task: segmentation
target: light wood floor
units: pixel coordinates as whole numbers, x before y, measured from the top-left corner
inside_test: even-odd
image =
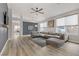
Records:
[[[29,39],[18,39],[16,40],[8,40],[7,44],[6,45],[1,53],[1,56],[79,56],[79,45],[77,44],[72,43],[68,42],[63,45],[62,47],[58,48],[54,47],[50,45],[44,46],[46,47],[41,47],[36,44]]]

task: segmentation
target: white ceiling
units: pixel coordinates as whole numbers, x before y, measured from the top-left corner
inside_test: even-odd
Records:
[[[39,22],[45,20],[47,18],[55,16],[60,14],[74,10],[79,9],[79,4],[77,3],[8,3],[8,8],[12,9],[12,13],[13,17],[16,16],[17,17],[21,17],[22,15],[23,19],[25,19],[26,21],[35,22]],[[35,7],[42,8],[43,8],[42,12],[43,10],[44,14],[38,14],[38,16],[35,16],[37,15],[30,13],[32,12],[31,8],[37,8]]]

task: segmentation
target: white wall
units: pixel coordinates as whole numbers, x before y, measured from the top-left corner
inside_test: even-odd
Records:
[[[4,23],[3,24],[4,19],[3,12],[8,11],[7,4],[5,3],[0,3],[0,53],[5,44],[8,38],[7,37],[7,28],[2,27],[2,26]]]
[[[12,37],[12,10],[10,9],[8,9],[8,13],[9,19],[8,31],[8,39],[11,39]]]

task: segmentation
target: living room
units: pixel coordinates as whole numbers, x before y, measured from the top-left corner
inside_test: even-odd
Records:
[[[79,50],[79,3],[9,3],[5,4],[6,3],[2,4],[1,3],[2,6],[7,8],[7,11],[5,12],[9,13],[7,15],[9,19],[8,21],[8,25],[5,25],[3,26],[8,28],[8,40],[6,40],[6,43],[2,44],[5,46],[2,48],[1,55],[4,56],[37,56],[35,55],[40,56],[38,55],[45,56],[47,55],[52,56],[79,56],[79,53],[77,53]],[[5,17],[5,14],[4,15]]]

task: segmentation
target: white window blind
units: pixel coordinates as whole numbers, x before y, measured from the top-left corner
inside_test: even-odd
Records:
[[[78,15],[71,15],[73,16],[68,16],[63,18],[57,19],[56,20],[56,26],[60,26],[71,25],[78,25]]]
[[[78,15],[70,15],[72,16],[63,17],[65,18],[56,19],[56,32],[65,32],[65,31],[72,34],[73,33],[78,34],[78,28],[79,30],[78,25]]]
[[[61,19],[56,19],[56,26],[64,26],[65,25],[65,21],[64,18],[59,18]]]
[[[42,22],[44,23],[40,23],[40,27],[47,27],[47,22]]]
[[[78,15],[73,15],[71,16],[65,17],[65,25],[78,25]]]
[[[45,31],[47,27],[48,22],[47,24],[47,22],[43,22],[39,24],[40,26],[40,31]]]

